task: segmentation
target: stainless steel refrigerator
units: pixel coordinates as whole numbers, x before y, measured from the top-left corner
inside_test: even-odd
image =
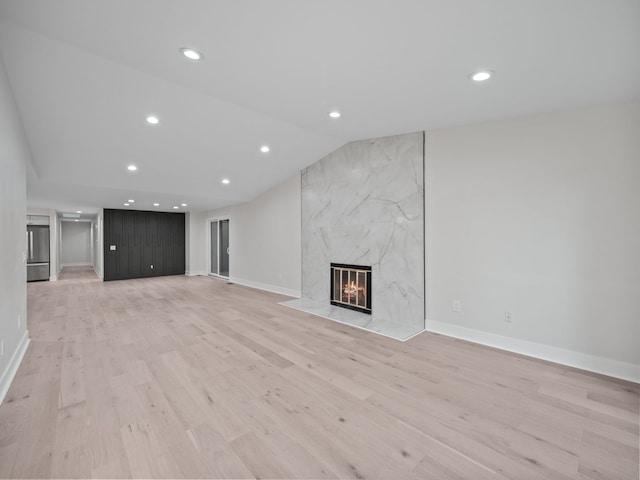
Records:
[[[50,260],[50,247],[49,226],[43,225],[27,225],[27,282],[36,281],[49,280],[50,270],[49,262]]]

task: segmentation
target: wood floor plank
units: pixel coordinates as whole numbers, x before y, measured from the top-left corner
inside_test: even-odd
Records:
[[[635,448],[612,440],[585,429],[583,437],[581,456],[580,460],[579,471],[589,478],[600,480],[622,478],[631,478],[638,473],[638,464],[636,460]]]
[[[189,432],[194,444],[206,463],[208,476],[212,478],[252,479],[255,478],[250,469],[236,453],[232,446],[222,437],[212,425],[207,422],[203,422],[192,429]]]
[[[564,480],[638,480],[640,392],[639,385],[426,332],[404,343],[278,305],[286,297],[210,278],[181,276],[102,282],[87,268],[65,268],[58,281],[28,284],[28,325],[32,341],[0,411],[0,478],[292,478],[397,479]]]

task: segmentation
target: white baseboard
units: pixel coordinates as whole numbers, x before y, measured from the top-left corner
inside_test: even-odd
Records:
[[[203,271],[199,271],[196,270],[192,271],[186,271],[185,274],[187,276],[207,276],[207,273]]]
[[[26,330],[18,346],[14,352],[6,368],[0,377],[0,405],[2,404],[12,382],[16,374],[22,360],[25,354],[30,341],[28,330]]]
[[[98,277],[102,280],[103,280],[103,273],[99,271],[95,268],[95,266],[93,267],[94,271]]]
[[[66,267],[85,266],[93,266],[91,262],[87,263],[88,262],[73,262],[69,263],[65,263],[61,264],[61,267]]]
[[[229,281],[237,284],[259,289],[292,297],[297,298],[301,298],[301,291],[273,285],[233,277],[229,277]]]
[[[430,332],[444,335],[536,358],[589,371],[633,382],[640,383],[640,366],[615,360],[574,351],[504,336],[450,324],[427,319],[425,323],[425,330]]]

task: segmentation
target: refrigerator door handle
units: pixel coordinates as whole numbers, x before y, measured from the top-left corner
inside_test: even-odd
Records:
[[[34,254],[33,251],[33,231],[32,231],[28,233],[30,233],[30,255],[32,259]]]

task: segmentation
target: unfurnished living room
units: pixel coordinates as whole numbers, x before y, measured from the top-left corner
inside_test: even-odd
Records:
[[[127,478],[449,480],[638,480],[640,472],[640,0],[0,0],[0,478]]]

